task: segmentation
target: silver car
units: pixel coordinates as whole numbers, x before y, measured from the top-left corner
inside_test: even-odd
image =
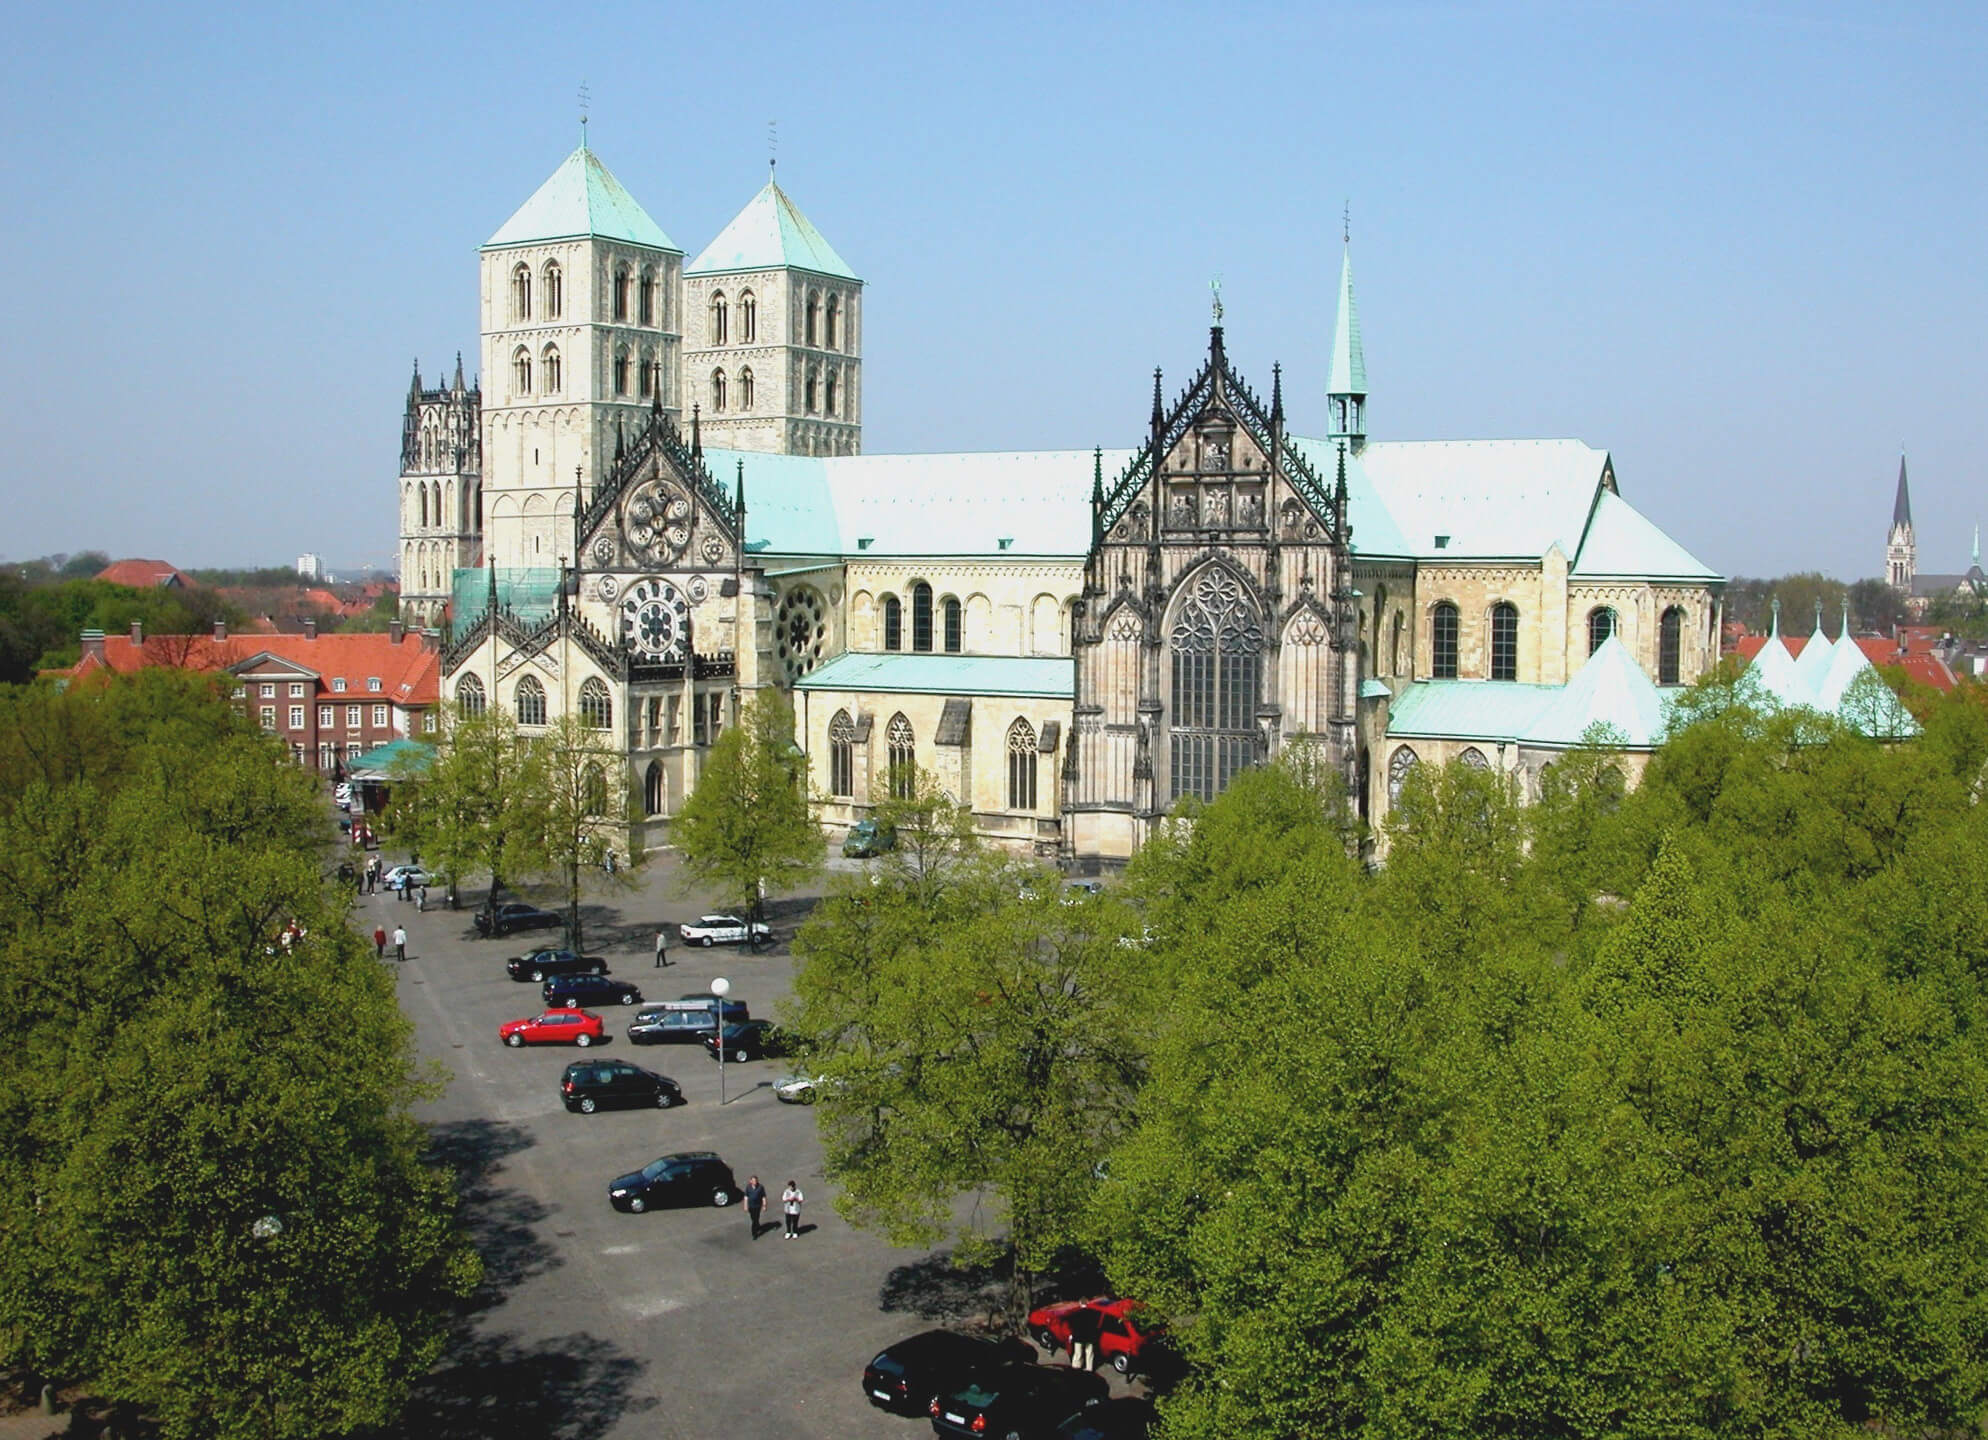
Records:
[[[743,919],[726,913],[701,916],[698,921],[681,924],[678,929],[682,943],[707,947],[717,944],[744,944],[748,938],[748,923]],[[768,941],[772,939],[771,926],[756,922],[750,928],[750,932],[757,940]]]

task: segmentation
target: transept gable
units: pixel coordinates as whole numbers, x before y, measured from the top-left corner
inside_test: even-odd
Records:
[[[652,407],[647,424],[631,443],[617,436],[617,456],[581,512],[578,524],[583,568],[594,570],[706,570],[731,568],[739,561],[744,527],[743,474],[730,497],[706,467],[695,429],[689,443],[659,404]]]

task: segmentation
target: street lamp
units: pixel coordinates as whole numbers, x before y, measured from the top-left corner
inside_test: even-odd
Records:
[[[725,1019],[725,998],[731,987],[727,978],[721,976],[713,979],[710,988],[715,998],[714,1019],[716,1026],[715,1042],[720,1083],[720,1105],[727,1103],[726,1097],[724,1069],[726,1044],[724,1039]]]

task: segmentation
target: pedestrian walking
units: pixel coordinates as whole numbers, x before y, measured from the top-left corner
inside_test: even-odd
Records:
[[[398,899],[402,903],[406,903],[409,898],[409,887],[410,876],[404,869],[399,876],[397,882]]]
[[[376,959],[383,959],[388,936],[386,931],[382,925],[376,925],[373,935],[376,947]]]
[[[417,910],[421,912],[425,913],[425,909],[427,890],[426,884],[422,884],[417,889]]]
[[[784,1219],[785,1231],[784,1238],[789,1239],[796,1238],[799,1232],[799,1223],[804,1196],[796,1180],[789,1179],[781,1197]]]
[[[406,951],[407,935],[404,927],[397,925],[393,933],[393,941],[396,951],[396,959],[403,964],[406,960]]]
[[[752,1238],[755,1242],[761,1230],[761,1219],[767,1196],[767,1191],[756,1174],[749,1177],[743,1193],[745,1209],[749,1217]]]
[[[1096,1365],[1096,1347],[1102,1326],[1099,1312],[1086,1303],[1072,1312],[1068,1321],[1071,1347],[1070,1364],[1072,1368],[1093,1372]]]
[[[667,954],[666,943],[666,931],[660,927],[655,934],[654,949],[654,968],[664,968],[670,964]]]

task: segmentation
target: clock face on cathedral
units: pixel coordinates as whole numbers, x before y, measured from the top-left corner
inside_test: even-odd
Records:
[[[646,578],[631,587],[620,602],[621,634],[623,641],[639,654],[650,660],[678,662],[684,660],[688,639],[688,607],[679,592],[666,582],[655,578]]]
[[[675,563],[689,543],[693,516],[692,502],[688,497],[658,477],[650,480],[636,488],[625,504],[623,529],[628,545],[635,554],[648,563],[663,566]]]

